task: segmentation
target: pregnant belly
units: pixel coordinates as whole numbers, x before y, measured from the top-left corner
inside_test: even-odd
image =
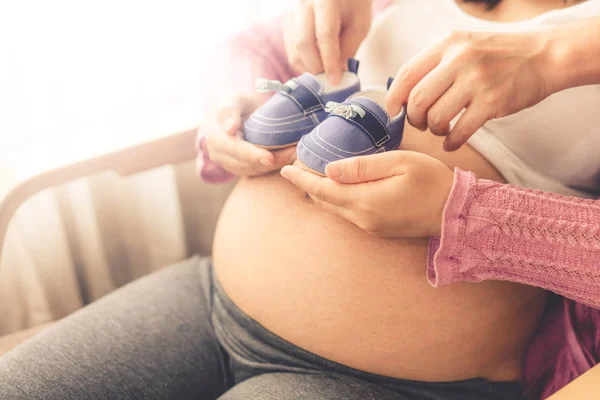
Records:
[[[520,378],[525,351],[543,309],[544,295],[541,290],[506,282],[464,283],[436,289],[430,286],[425,277],[427,239],[383,239],[370,236],[352,225],[316,207],[310,199],[276,174],[263,177],[241,180],[233,191],[223,211],[218,225],[213,252],[217,277],[227,293],[239,307],[269,330],[301,348],[342,364],[369,372],[398,378],[425,381],[451,381],[480,377],[496,380],[515,380]]]

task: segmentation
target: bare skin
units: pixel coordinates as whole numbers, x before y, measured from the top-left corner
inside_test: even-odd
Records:
[[[545,293],[539,289],[511,283],[490,281],[477,284],[461,284],[435,289],[428,284],[425,275],[428,239],[385,239],[374,236],[318,207],[303,192],[275,173],[259,176],[252,170],[255,177],[242,179],[234,190],[223,211],[217,230],[213,252],[217,276],[227,293],[239,307],[269,330],[296,345],[321,356],[364,371],[398,378],[425,381],[451,381],[480,377],[496,381],[519,380],[523,372],[523,358],[544,306]],[[407,126],[402,148],[431,155],[449,166],[473,171],[481,178],[504,181],[495,169],[470,147],[464,146],[452,153],[443,152],[443,139]],[[525,19],[551,9],[565,7],[563,0],[506,0],[495,10],[489,13],[482,5],[460,4],[468,12],[478,17],[501,21]]]
[[[538,289],[505,282],[487,282],[479,284],[463,284],[437,289],[431,288],[425,277],[427,239],[384,239],[375,237],[319,208],[300,190],[276,174],[241,180],[228,200],[219,222],[213,252],[217,276],[226,291],[240,308],[268,329],[292,343],[321,356],[361,370],[399,378],[426,381],[449,381],[480,377],[499,381],[520,379],[522,373],[522,362],[527,345],[543,308],[544,293]],[[441,139],[407,127],[403,148],[433,155],[449,165],[476,172],[479,176],[501,181],[502,177],[476,152],[465,146],[455,153],[443,153]]]
[[[600,66],[598,62],[598,39],[600,35],[600,18],[596,17],[567,24],[550,29],[529,32],[507,33],[455,31],[434,45],[424,49],[401,67],[388,94],[386,104],[389,114],[395,114],[408,102],[407,117],[412,125],[423,130],[427,128],[435,135],[447,136],[443,147],[448,151],[453,151],[462,145],[489,120],[504,117],[533,106],[552,94],[570,87],[599,82]],[[485,19],[502,24],[528,19],[548,11],[567,7],[584,2],[579,0],[503,0],[490,11],[485,3],[460,3],[464,11],[480,19]],[[450,121],[456,118],[456,122],[450,130]]]
[[[511,22],[529,19],[548,11],[557,9],[566,8],[586,0],[503,0],[493,10],[488,10],[486,5],[482,3],[466,3],[458,1],[459,5],[468,13],[480,18],[498,22]]]

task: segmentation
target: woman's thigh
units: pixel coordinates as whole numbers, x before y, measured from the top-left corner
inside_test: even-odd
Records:
[[[334,374],[273,373],[268,373],[250,378],[235,386],[217,400],[248,400],[252,399],[271,400],[294,400],[298,399],[309,400],[362,400],[367,399],[390,400],[410,400],[400,394],[394,393],[374,384],[344,376],[338,376]]]
[[[222,350],[215,337],[210,320],[211,304],[210,261],[193,258],[132,283],[69,316],[51,328],[15,349],[0,359],[0,397],[14,399],[50,398],[71,399],[215,399],[227,389],[227,376]]]

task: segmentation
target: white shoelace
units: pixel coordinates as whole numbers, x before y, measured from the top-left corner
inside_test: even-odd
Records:
[[[326,104],[325,111],[341,116],[347,119],[349,119],[357,116],[364,117],[366,114],[365,110],[358,106],[353,104],[349,105],[331,101]]]
[[[283,92],[288,93],[297,88],[297,84],[292,80],[282,84],[279,80],[270,80],[261,78],[257,78],[255,82],[255,90],[258,92]]]

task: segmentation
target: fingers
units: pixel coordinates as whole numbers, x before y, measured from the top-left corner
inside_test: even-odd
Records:
[[[203,138],[200,143],[210,158],[216,164],[232,174],[243,176],[251,176],[264,174],[279,169],[283,166],[293,163],[296,159],[295,146],[279,151],[272,152],[254,145],[242,139],[242,125],[248,114],[254,111],[260,103],[260,98],[244,93],[221,96],[218,102],[218,110],[213,114],[217,117],[199,129],[198,135]]]
[[[218,154],[225,154],[242,162],[250,164],[261,164],[267,167],[271,167],[274,166],[274,155],[266,149],[262,149],[248,142],[229,137],[218,133],[207,136],[207,144],[210,157],[217,162],[219,162],[213,158]]]
[[[295,166],[286,166],[281,171],[282,176],[306,192],[316,200],[338,206],[343,206],[349,203],[352,198],[352,192],[351,187],[346,186],[307,171],[302,168]]]
[[[454,151],[461,147],[470,137],[490,119],[487,113],[477,104],[471,104],[457,122],[446,138],[443,145],[445,151]]]
[[[320,200],[312,196],[311,198],[315,204],[327,211],[344,219],[356,225],[356,222],[354,221],[355,217],[354,213],[350,210],[344,207],[336,205],[331,204]]]
[[[470,92],[454,84],[434,103],[429,109],[427,113],[427,126],[434,135],[441,136],[445,136],[449,133],[450,127],[450,123],[468,104],[470,100]]]
[[[284,14],[283,31],[285,50],[290,65],[296,74],[300,74],[307,71],[307,69],[303,62],[300,54],[297,50],[297,41],[298,35],[297,24],[296,22],[298,18],[297,12],[292,12]]]
[[[326,169],[326,173],[329,178],[337,182],[347,184],[353,184],[373,181],[386,178],[403,173],[407,161],[409,161],[411,152],[403,151],[391,151],[385,153],[351,158],[338,161],[329,164]]]
[[[353,10],[346,10],[346,17],[344,17],[344,12],[340,9],[340,15],[342,15],[342,22],[340,40],[341,57],[342,67],[344,67],[348,59],[354,57],[359,47],[368,34],[371,24],[372,18],[371,1],[359,1],[353,5]]]
[[[259,105],[255,98],[241,94],[230,96],[224,95],[218,100],[217,105],[216,120],[222,130],[229,136],[236,136],[241,128],[243,115],[244,116],[251,113]]]
[[[421,130],[427,129],[427,116],[429,109],[451,86],[453,82],[453,76],[450,70],[446,67],[438,65],[421,80],[412,90],[409,96],[407,107],[407,118],[410,124]]]
[[[213,147],[213,151],[209,153],[210,159],[227,171],[235,175],[242,176],[249,176],[262,175],[279,169],[286,165],[292,164],[296,160],[295,148],[293,147],[272,153],[265,150],[271,157],[270,159],[263,156],[257,157],[246,154],[241,158],[241,153],[247,153],[244,148],[247,143],[242,141],[235,141],[232,149],[230,148],[225,151],[221,149],[217,150]]]
[[[317,0],[306,3],[285,17],[284,30],[284,40],[287,54],[291,65],[298,72],[308,71],[314,74],[325,72],[329,81],[334,85],[340,84],[343,74],[345,61],[355,54],[360,44],[368,32],[370,24],[370,4],[366,2],[360,7],[342,10],[342,0]],[[365,15],[362,8],[367,8],[369,15]]]
[[[296,146],[291,146],[291,147],[273,152],[274,160],[274,168],[279,169],[285,166],[293,163],[297,159],[296,152]]]
[[[369,29],[369,25],[365,25],[365,27],[358,26],[343,30],[343,31],[340,37],[341,63],[341,67],[344,68],[347,60],[354,57],[360,45],[365,38],[367,34]]]
[[[323,72],[323,65],[319,51],[315,30],[315,14],[312,8],[308,7],[304,7],[298,12],[296,25],[298,29],[297,35],[296,50],[306,70],[313,74],[318,74]]]
[[[408,100],[410,94],[414,87],[432,70],[438,65],[441,60],[442,55],[439,45],[435,45],[424,50],[405,64],[403,66],[398,73],[388,92],[386,99],[386,106],[387,112],[391,115],[397,115],[401,110],[403,106]]]
[[[220,127],[227,136],[237,136],[239,131],[241,130],[242,121],[241,120],[240,112],[232,107],[220,109],[217,113],[217,120]]]
[[[211,160],[217,165],[222,168],[226,171],[234,175],[239,176],[245,176],[254,175],[249,167],[250,166],[246,163],[236,159],[224,153],[215,153],[210,156]]]
[[[292,164],[296,159],[296,149],[294,146],[273,152],[258,147],[248,142],[234,138],[228,137],[220,133],[207,135],[207,144],[210,159],[222,167],[229,172],[238,175],[244,176],[261,175],[272,171],[277,170],[286,165]]]
[[[318,7],[315,11],[314,27],[315,27],[317,45],[320,52],[321,59],[323,63],[323,68],[332,84],[336,85],[340,83],[343,69],[342,65],[340,44],[341,22],[341,4],[339,0],[330,0],[328,1],[322,1],[318,3]]]

